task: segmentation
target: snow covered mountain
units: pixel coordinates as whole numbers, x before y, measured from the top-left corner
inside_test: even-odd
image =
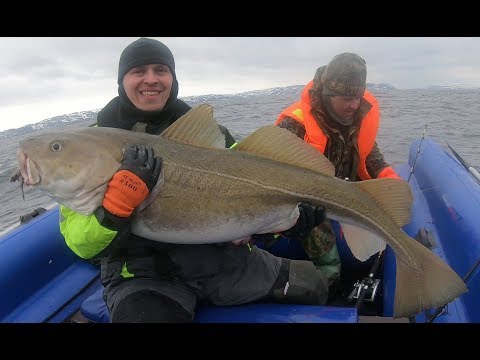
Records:
[[[100,109],[85,111],[62,115],[57,116],[43,120],[39,122],[14,129],[11,129],[0,132],[0,138],[7,138],[30,133],[45,129],[65,128],[91,125],[96,123],[96,117]],[[244,99],[250,97],[267,97],[293,95],[299,95],[305,85],[293,85],[293,86],[269,88],[269,89],[256,90],[234,94],[217,94],[194,96],[184,97],[180,98],[192,106],[205,102],[216,103],[226,101],[231,101],[239,98]],[[373,84],[367,83],[367,88],[373,91],[384,91],[395,90],[394,87],[388,84]]]

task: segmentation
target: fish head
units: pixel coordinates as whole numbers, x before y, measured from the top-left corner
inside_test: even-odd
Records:
[[[84,128],[80,129],[43,132],[20,141],[17,153],[19,167],[24,183],[28,186],[36,187],[59,203],[69,207],[73,210],[85,214],[90,214],[101,204],[108,182],[121,165],[124,146],[122,140],[114,137],[105,136],[104,130],[98,128]]]

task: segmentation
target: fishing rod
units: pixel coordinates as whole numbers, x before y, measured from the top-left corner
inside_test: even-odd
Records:
[[[447,145],[456,158],[468,172],[472,174],[476,181],[480,184],[480,173],[472,166],[465,161],[446,141]]]
[[[425,124],[423,131],[422,137],[420,141],[414,161],[412,167],[411,167],[409,176],[407,180],[407,182],[408,184],[411,177],[414,172],[418,156],[420,153],[421,146],[423,141],[425,138],[426,129],[428,125],[429,124]]]

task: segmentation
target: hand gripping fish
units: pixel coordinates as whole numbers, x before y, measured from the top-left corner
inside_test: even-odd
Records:
[[[396,261],[396,281],[394,317],[410,316],[426,309],[444,305],[467,291],[465,284],[451,268],[431,251],[407,235],[401,228],[410,221],[412,194],[408,183],[397,179],[379,179],[357,182],[348,182],[334,177],[334,167],[326,158],[310,145],[287,130],[272,125],[261,127],[239,143],[237,149],[225,149],[225,141],[213,116],[213,108],[206,103],[191,110],[158,136],[114,128],[92,127],[41,133],[20,141],[18,153],[19,168],[26,185],[35,186],[60,203],[82,214],[92,214],[101,204],[108,182],[121,164],[124,149],[130,144],[150,145],[163,160],[162,172],[156,187],[136,212],[132,220],[132,233],[155,241],[189,244],[227,242],[243,239],[253,234],[285,231],[295,224],[299,214],[297,204],[302,201],[325,206],[327,217],[339,221],[350,249],[357,258],[364,261],[388,245],[394,250]]]

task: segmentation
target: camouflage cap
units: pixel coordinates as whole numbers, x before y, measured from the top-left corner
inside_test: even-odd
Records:
[[[323,85],[323,89],[322,94],[329,96],[363,96],[366,86],[366,76],[367,72],[365,60],[358,55],[353,53],[342,53],[335,56],[327,65],[321,76],[321,82]]]

